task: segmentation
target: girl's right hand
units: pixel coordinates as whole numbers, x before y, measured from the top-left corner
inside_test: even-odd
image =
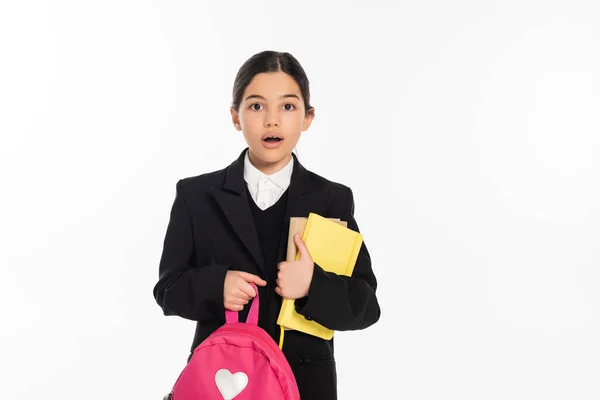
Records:
[[[231,270],[227,272],[224,283],[224,304],[225,308],[231,311],[241,311],[246,304],[257,294],[251,284],[252,282],[260,286],[264,286],[268,283],[256,275],[241,271]]]

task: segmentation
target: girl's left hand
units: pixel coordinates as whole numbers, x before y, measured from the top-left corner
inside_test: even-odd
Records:
[[[277,286],[274,291],[284,298],[291,299],[296,299],[304,297],[308,295],[308,291],[311,283],[314,269],[314,262],[307,248],[300,235],[296,233],[294,240],[299,250],[300,256],[298,260],[292,261],[284,261],[278,264],[278,273]]]

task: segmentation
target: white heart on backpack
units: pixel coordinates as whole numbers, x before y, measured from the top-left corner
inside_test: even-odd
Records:
[[[248,377],[244,372],[239,372],[232,374],[229,370],[225,369],[219,369],[215,375],[215,381],[218,388],[224,400],[231,400],[235,398],[246,387],[248,383]]]

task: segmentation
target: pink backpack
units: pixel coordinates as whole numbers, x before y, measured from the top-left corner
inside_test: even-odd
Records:
[[[259,399],[280,400],[300,400],[297,384],[289,363],[276,343],[258,324],[258,315],[259,301],[257,287],[253,285],[257,293],[252,302],[246,323],[238,322],[238,313],[226,310],[226,323],[215,331],[193,350],[192,357],[179,376],[171,392],[163,399],[178,400],[255,400]]]

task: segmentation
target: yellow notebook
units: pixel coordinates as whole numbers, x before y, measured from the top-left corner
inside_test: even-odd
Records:
[[[302,237],[315,263],[326,271],[335,273],[339,275],[351,276],[364,238],[360,233],[347,228],[345,221],[326,218],[314,213],[310,213],[308,218],[304,218],[305,224]],[[333,330],[327,328],[314,321],[307,319],[295,311],[294,300],[288,299],[283,299],[282,306],[278,318],[277,323],[284,328],[296,330],[328,340],[333,337]],[[293,242],[293,235],[303,223],[303,218],[292,218],[290,222],[289,240]],[[299,259],[299,254],[296,249],[294,260]],[[288,261],[290,261],[290,247],[288,242]]]

